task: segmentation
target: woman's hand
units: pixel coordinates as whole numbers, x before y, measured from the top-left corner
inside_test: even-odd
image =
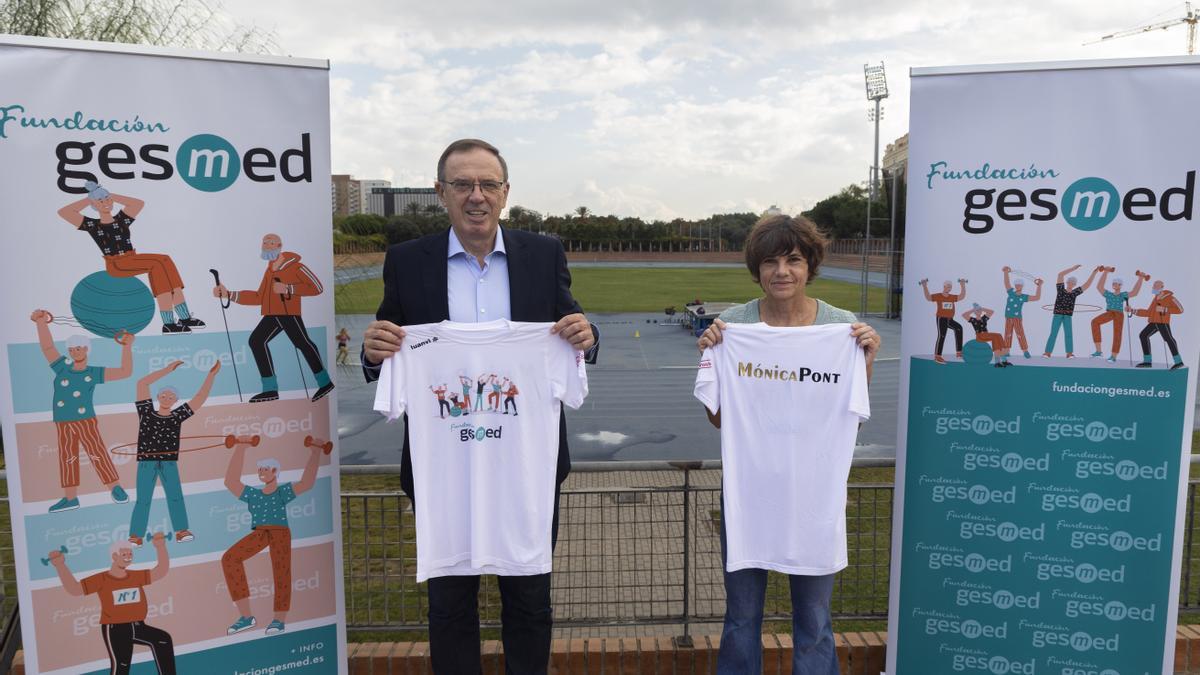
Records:
[[[856,338],[857,343],[864,349],[867,370],[870,374],[873,363],[882,343],[879,334],[868,324],[860,322],[856,322],[851,325],[851,335]]]
[[[722,332],[726,325],[722,320],[718,318],[704,331],[698,340],[697,346],[701,353],[707,349],[718,344],[722,341]]]

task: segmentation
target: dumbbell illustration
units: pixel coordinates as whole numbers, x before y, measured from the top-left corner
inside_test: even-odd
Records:
[[[40,558],[41,564],[45,566],[50,566],[50,560],[47,556],[47,558]],[[66,545],[61,545],[58,550],[61,553],[65,556],[68,552]]]
[[[164,542],[169,542],[173,541],[174,532],[163,532]],[[157,533],[151,532],[146,532],[144,539],[146,541],[153,541],[154,535]]]
[[[309,435],[304,438],[304,446],[320,448],[326,456],[332,452],[333,442]]]
[[[232,448],[238,444],[247,444],[253,447],[257,447],[261,440],[260,436],[256,434],[257,435],[242,436],[228,435],[225,437],[224,444],[226,448]]]

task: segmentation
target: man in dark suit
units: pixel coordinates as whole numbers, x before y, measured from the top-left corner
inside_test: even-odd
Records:
[[[580,350],[591,350],[596,343],[594,330],[570,292],[570,276],[562,246],[556,239],[526,232],[499,229],[499,219],[509,192],[507,165],[495,147],[478,139],[463,139],[450,144],[439,159],[435,189],[448,212],[451,229],[389,248],[383,268],[384,297],[374,320],[365,331],[363,345],[364,370],[369,381],[378,378],[378,365],[400,349],[405,336],[404,326],[446,320],[476,322],[505,318],[518,321],[556,322],[551,330]],[[477,606],[479,576],[447,576],[428,580],[431,656],[435,672],[458,675],[480,673],[480,642]],[[497,577],[502,600],[502,635],[508,673],[546,673],[551,642],[550,573],[539,575]],[[402,453],[401,486],[411,500],[414,488],[407,424]],[[570,468],[565,421],[560,416],[557,484],[561,484]],[[556,539],[558,490],[556,485],[554,522],[549,537]]]

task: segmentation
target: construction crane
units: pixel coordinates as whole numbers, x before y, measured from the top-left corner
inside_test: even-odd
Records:
[[[1187,52],[1190,56],[1195,53],[1197,23],[1200,22],[1200,16],[1193,10],[1191,2],[1184,2],[1186,13],[1183,17],[1118,32],[1104,36],[1099,39],[1083,44],[1088,45],[1113,39],[1145,33],[1157,30],[1164,30],[1179,24],[1187,24]]]

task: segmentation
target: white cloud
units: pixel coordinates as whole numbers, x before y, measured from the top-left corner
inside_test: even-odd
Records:
[[[294,0],[261,0],[225,8],[235,19],[277,30],[277,41],[287,54],[332,59],[331,110],[334,171],[406,185],[429,185],[441,147],[457,136],[482,135],[498,143],[509,158],[522,206],[560,214],[583,204],[595,211],[652,218],[703,217],[715,211],[762,210],[773,203],[792,212],[867,176],[873,138],[862,81],[862,63],[886,62],[892,96],[885,101],[881,147],[907,130],[908,69],[915,66],[1138,56],[1182,52],[1184,28],[1083,47],[1085,41],[1156,18],[1121,1],[1014,0],[998,5],[938,0],[762,0],[751,5],[713,0],[596,3],[591,0],[430,3],[396,3],[371,0],[342,4]]]

